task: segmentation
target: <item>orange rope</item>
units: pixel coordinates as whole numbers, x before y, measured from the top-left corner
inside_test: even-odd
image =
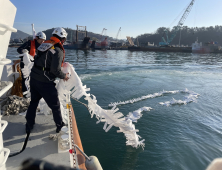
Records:
[[[19,72],[19,76],[15,81],[12,88],[11,93],[11,95],[16,95],[20,97],[23,97],[22,86],[22,80],[21,71],[18,65],[17,67],[17,71]]]

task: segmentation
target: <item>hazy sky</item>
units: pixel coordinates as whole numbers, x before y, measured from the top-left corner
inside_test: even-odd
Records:
[[[17,7],[17,11],[14,24],[15,28],[27,33],[31,34],[31,23],[34,23],[36,32],[56,27],[68,27],[76,30],[76,25],[87,26],[88,31],[101,34],[103,28],[107,28],[106,35],[113,37],[115,38],[120,27],[122,28],[118,38],[124,39],[128,36],[135,37],[141,34],[148,33],[153,33],[160,27],[169,27],[171,28],[177,24],[182,15],[182,11],[187,7],[191,0],[84,0],[28,0],[9,0]],[[196,27],[222,25],[222,0],[196,0],[192,9],[184,24],[189,27]]]

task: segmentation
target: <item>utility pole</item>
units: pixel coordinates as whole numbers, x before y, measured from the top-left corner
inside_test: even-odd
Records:
[[[78,43],[78,25],[75,26],[77,26],[76,33],[76,43]]]
[[[181,28],[180,30],[180,34],[179,43],[179,48],[180,46],[181,34]]]
[[[72,37],[72,28],[71,30],[71,41],[70,39],[71,43],[73,42]]]

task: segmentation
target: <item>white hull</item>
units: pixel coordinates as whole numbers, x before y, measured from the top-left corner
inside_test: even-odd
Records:
[[[4,97],[6,92],[12,87],[13,75],[11,60],[7,59],[6,58],[11,32],[16,32],[17,30],[13,28],[14,20],[17,8],[8,0],[1,0],[0,3],[0,81],[1,79],[0,84],[5,84],[1,81],[11,81],[6,84],[6,86],[0,88],[0,98]],[[5,121],[1,120],[1,114],[0,117],[0,170],[5,170],[6,168],[5,164],[9,155],[10,151],[9,149],[3,147],[3,139],[2,134],[5,129],[7,125],[7,121]]]
[[[13,28],[14,20],[17,8],[8,0],[1,0],[0,3],[0,58],[6,58],[6,56],[8,48],[9,40],[10,40],[11,32],[12,31],[16,32],[17,30]]]

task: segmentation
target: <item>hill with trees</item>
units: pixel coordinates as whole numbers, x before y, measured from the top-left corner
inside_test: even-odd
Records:
[[[222,45],[222,26],[215,25],[217,26],[203,27],[194,27],[188,28],[190,27],[184,26],[182,27],[181,31],[179,30],[171,43],[171,45],[178,45],[179,43],[179,38],[180,40],[180,44],[182,45],[186,45],[191,46],[191,44],[195,42],[198,36],[198,41],[203,43],[211,41],[217,42]],[[165,38],[164,30],[167,29],[168,29],[168,36],[170,37],[172,32],[174,31],[175,27],[171,30],[167,28],[163,27],[160,27],[152,34],[147,33],[137,36],[135,40],[134,38],[134,43],[137,44],[137,39],[138,37],[139,44],[144,46],[147,45],[148,42],[153,43],[153,41],[155,45],[159,45],[159,42],[163,41],[162,38],[163,35]],[[181,33],[181,37],[180,39],[180,35]]]
[[[23,39],[29,37],[27,36],[32,36],[19,30],[16,31],[18,32],[12,32],[11,35],[11,39]]]

